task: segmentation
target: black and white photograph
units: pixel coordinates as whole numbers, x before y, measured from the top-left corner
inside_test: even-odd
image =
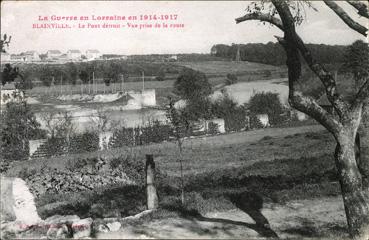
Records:
[[[0,91],[0,239],[251,239],[296,239],[369,240],[369,49],[368,40],[369,18],[369,1],[349,0],[163,1],[73,1],[1,0],[0,53],[1,78]]]

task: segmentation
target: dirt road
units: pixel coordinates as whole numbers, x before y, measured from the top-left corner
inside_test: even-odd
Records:
[[[347,239],[346,222],[343,203],[341,197],[319,198],[318,199],[290,201],[283,205],[279,204],[266,204],[260,213],[269,221],[269,226],[260,226],[256,225],[254,220],[246,213],[238,209],[234,209],[229,211],[208,213],[204,216],[193,218],[172,218],[155,220],[141,224],[132,225],[122,228],[119,232],[99,233],[95,236],[99,239],[138,238],[161,238],[172,239],[177,238],[186,239],[190,238],[194,239],[205,238],[238,239],[236,238],[249,239],[262,238],[274,236],[281,238],[293,238],[300,239],[303,237],[324,238],[341,239]]]

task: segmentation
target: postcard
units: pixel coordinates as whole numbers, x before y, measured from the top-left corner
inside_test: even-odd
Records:
[[[140,239],[144,238],[165,239],[352,239],[369,240],[369,50],[367,37],[369,22],[368,1],[299,1],[279,0],[257,1],[11,1],[1,1],[1,80],[0,107],[1,239]]]

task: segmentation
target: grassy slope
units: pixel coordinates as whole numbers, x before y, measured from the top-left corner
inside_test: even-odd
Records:
[[[227,194],[251,191],[261,195],[266,202],[283,202],[293,199],[304,199],[314,197],[337,195],[340,191],[336,179],[332,154],[334,146],[334,141],[330,135],[319,126],[306,126],[288,129],[264,129],[255,131],[188,140],[185,142],[184,165],[186,176],[185,186],[186,190],[187,208],[203,213],[211,211],[233,209],[234,205],[227,199]],[[55,214],[77,214],[81,216],[101,217],[102,211],[108,216],[124,216],[136,213],[145,209],[145,198],[144,189],[138,186],[117,186],[85,192],[42,196],[35,201],[43,216]],[[159,170],[163,173],[158,179],[159,191],[161,206],[166,209],[173,210],[178,209],[179,181],[178,151],[174,143],[163,143],[128,149],[114,149],[109,152],[92,153],[41,160],[35,160],[19,164],[8,173],[14,173],[23,168],[39,168],[42,163],[53,168],[63,168],[68,160],[80,157],[92,157],[100,154],[109,157],[133,153],[138,161],[144,162],[144,154],[153,153]],[[102,210],[91,209],[92,204],[98,204]],[[59,207],[50,208],[50,204],[58,205],[60,203]]]
[[[258,63],[244,62],[218,61],[202,61],[200,62],[176,62],[176,64],[204,72],[209,78],[210,83],[214,86],[220,83],[224,82],[224,76],[228,73],[233,73],[240,76],[240,81],[249,81],[250,79],[255,80],[260,79],[260,74],[255,74],[255,72],[268,70],[275,71],[283,71],[281,67],[277,67]],[[37,96],[51,93],[56,95],[70,93],[77,94],[81,92],[81,86],[79,85],[71,86],[73,85],[63,85],[62,87],[58,86],[52,87],[51,88],[42,86],[36,87],[27,91],[29,95]],[[171,89],[177,76],[172,74],[167,74],[165,81],[145,81],[145,89],[156,89],[162,93],[166,93],[168,89]],[[142,90],[142,81],[137,82],[125,82],[123,89],[126,90]],[[114,89],[121,89],[121,83],[116,83],[114,88],[114,84],[105,87],[105,92],[110,92]],[[105,84],[99,83],[97,87],[99,93],[103,93]],[[82,86],[84,94],[89,91],[89,86],[87,85]]]
[[[180,65],[191,68],[195,70],[203,72],[207,74],[212,74],[225,75],[228,73],[233,73],[239,75],[255,71],[263,71],[268,70],[275,71],[283,69],[280,67],[273,66],[259,63],[247,62],[220,61],[205,61],[203,62],[182,62],[176,63]]]

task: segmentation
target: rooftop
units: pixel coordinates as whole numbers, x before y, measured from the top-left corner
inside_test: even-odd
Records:
[[[62,53],[58,50],[49,50],[46,52],[53,54],[60,54]]]
[[[82,53],[78,50],[69,50],[68,53]]]

